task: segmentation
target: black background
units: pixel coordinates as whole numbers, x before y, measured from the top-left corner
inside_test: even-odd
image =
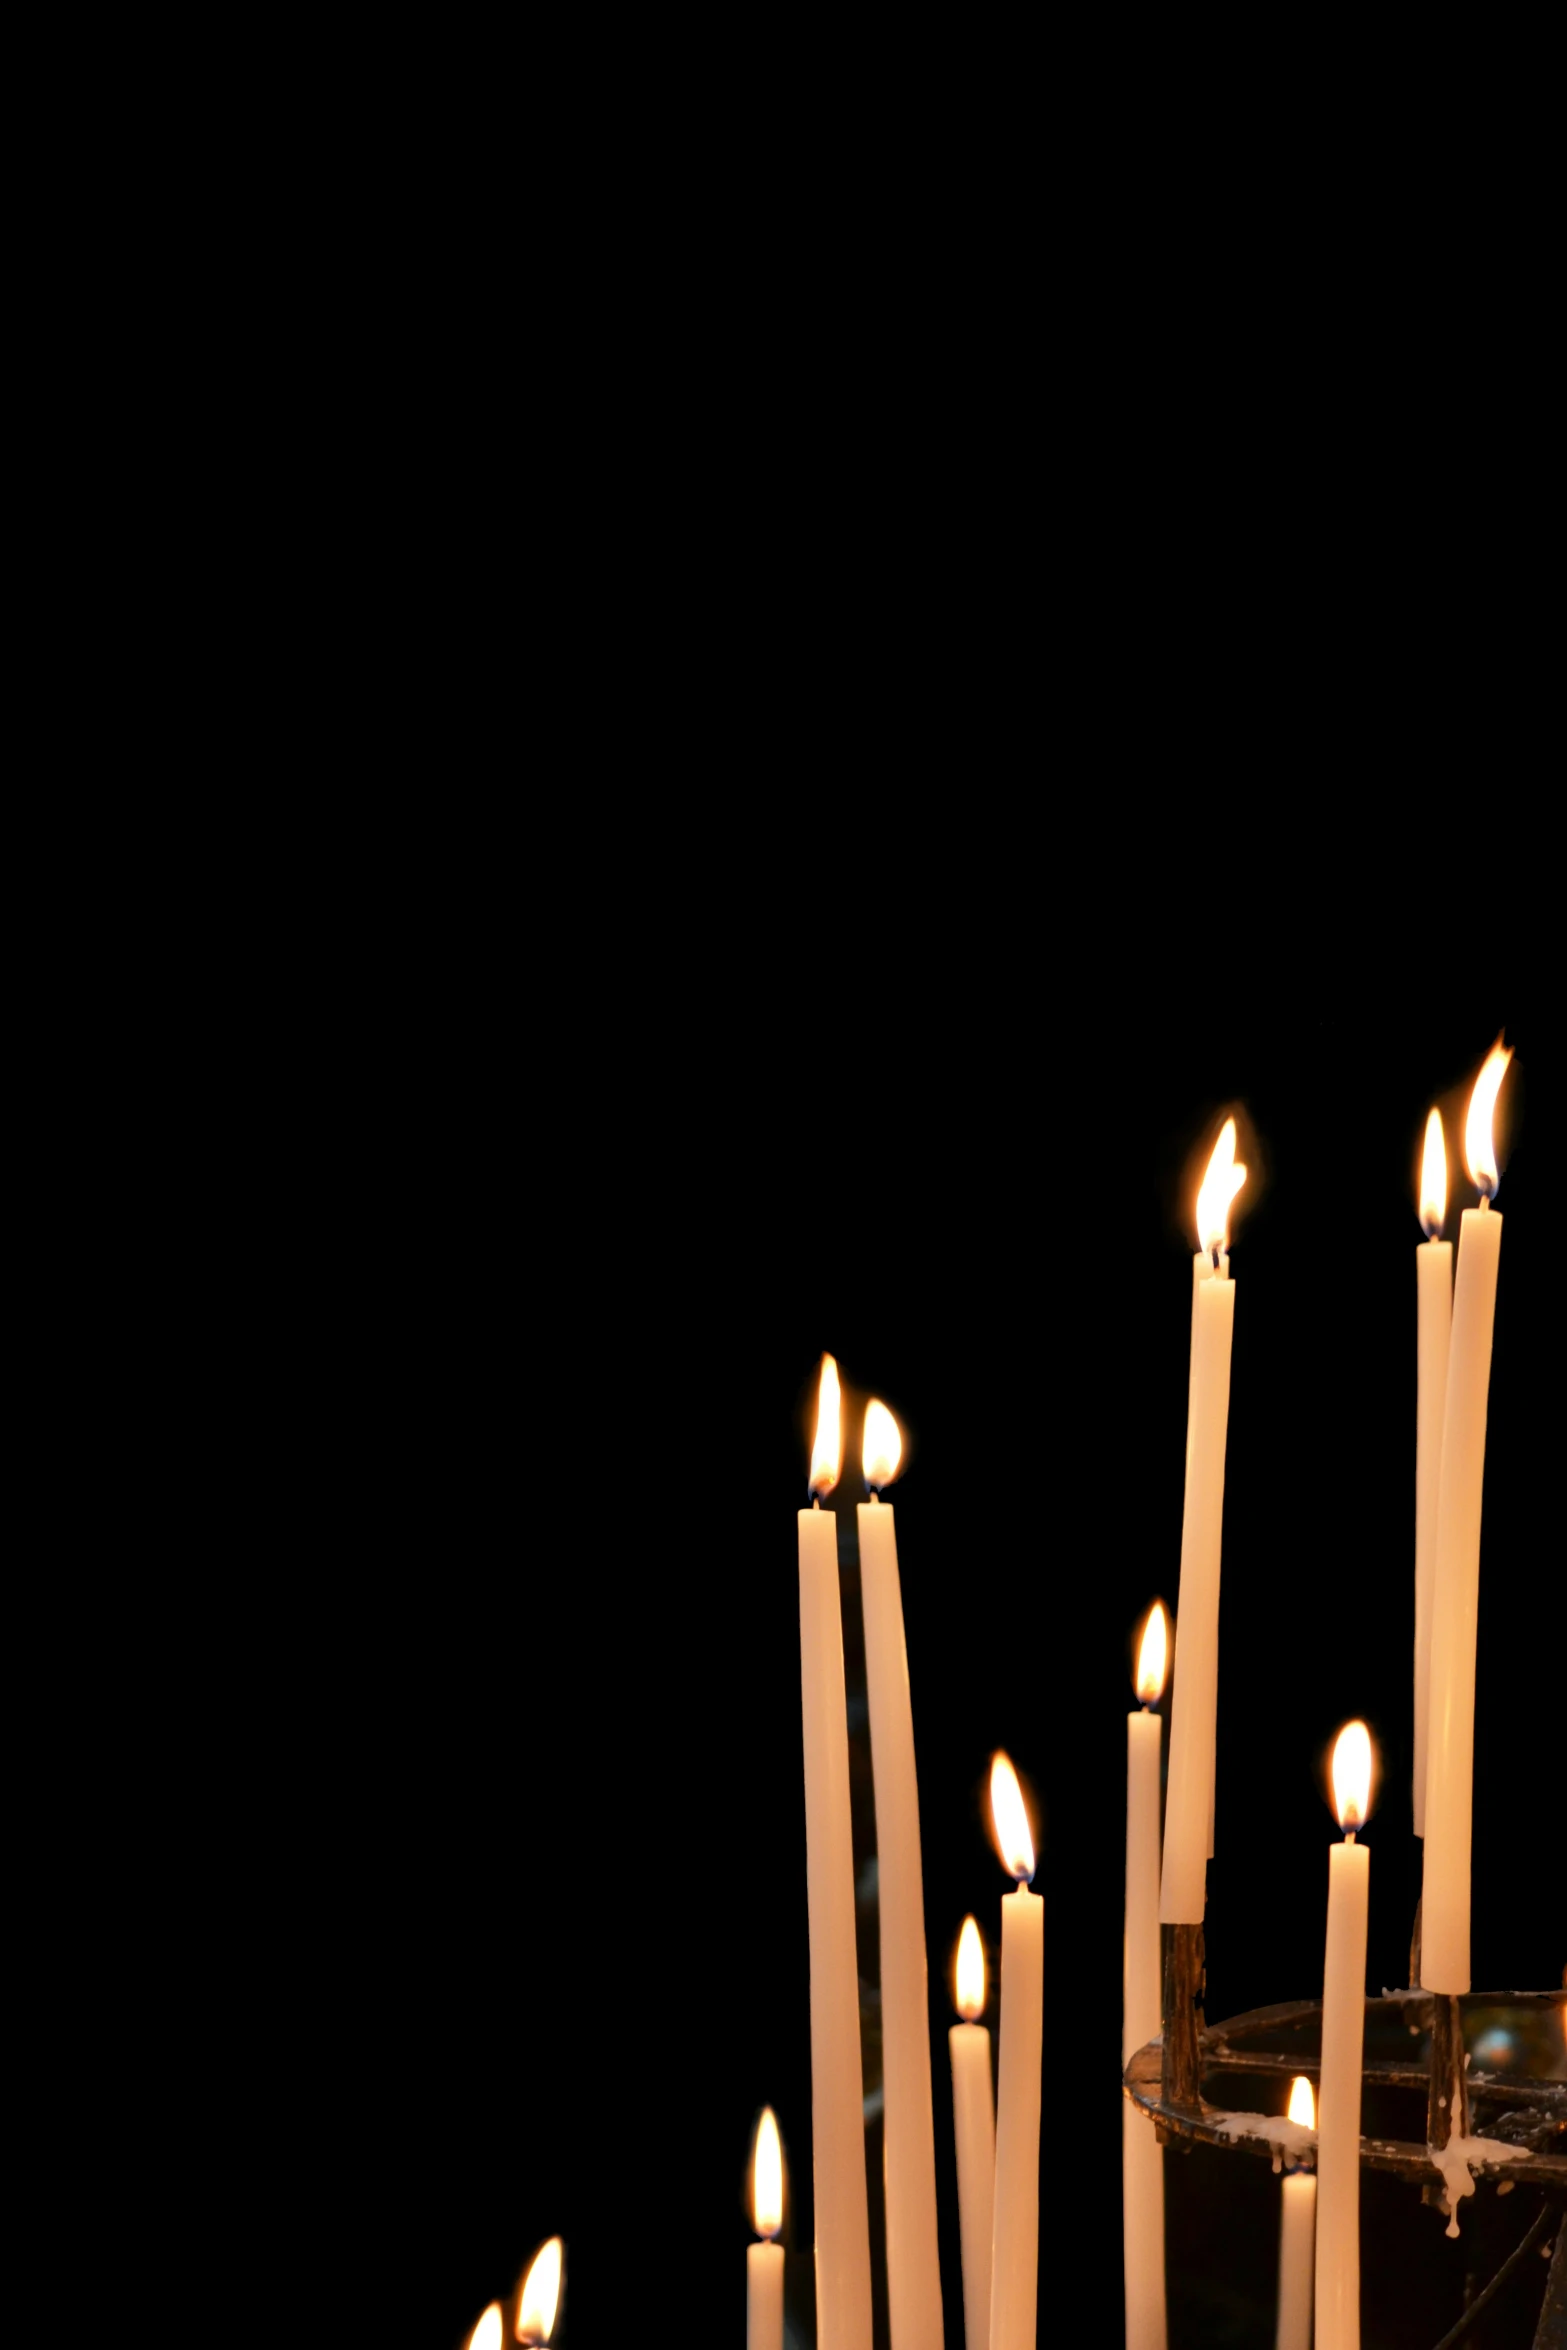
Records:
[[[749,2132],[763,2100],[779,2112],[804,2289],[810,2232],[808,1988],[795,1561],[818,1353],[835,1352],[847,1387],[848,1462],[838,1496],[852,1683],[858,1411],[874,1392],[898,1413],[909,1446],[896,1502],[920,1775],[947,2338],[962,2331],[946,2049],[951,1948],[966,1910],[992,1938],[1004,1884],[983,1821],[989,1755],[1005,1745],[1036,1794],[1047,1914],[1041,2301],[1094,2306],[1096,2342],[1119,2335],[1119,2008],[1125,1736],[1132,1630],[1154,1593],[1177,1598],[1194,1185],[1223,1111],[1236,1109],[1251,1175],[1233,1220],[1237,1298],[1225,1513],[1217,1842],[1209,1879],[1209,2018],[1320,1990],[1330,1823],[1322,1772],[1335,1727],[1363,1712],[1384,1763],[1372,1845],[1371,1987],[1403,1983],[1419,1873],[1410,1817],[1416,1173],[1425,1110],[1440,1099],[1455,1162],[1469,1082],[1504,1017],[1517,1055],[1502,1092],[1502,1247],[1485,1494],[1475,1814],[1474,1982],[1549,1986],[1567,1957],[1559,1867],[1554,1458],[1557,1211],[1534,1103],[1560,1087],[1529,997],[1478,981],[1460,1013],[1410,984],[1261,994],[1251,964],[1290,945],[1227,932],[1154,946],[1127,924],[1042,946],[968,897],[960,944],[933,889],[913,903],[872,874],[836,887],[833,929],[800,873],[801,923],[772,986],[741,985],[744,883],[691,947],[671,934],[607,1003],[578,1000],[569,966],[539,986],[520,1043],[507,1023],[504,962],[481,941],[445,992],[473,1009],[460,1043],[408,1004],[419,1142],[406,1205],[428,1237],[399,1264],[376,1336],[386,1406],[364,1461],[376,1507],[355,1676],[357,1757],[332,1895],[353,1922],[343,2024],[372,2079],[354,2135],[383,2181],[373,2247],[401,2339],[445,2350],[553,2230],[569,2247],[563,2344],[740,2338]],[[1169,2156],[1173,2345],[1270,2343],[1276,2187],[1264,2163]],[[1451,2245],[1411,2190],[1368,2193],[1367,2347],[1433,2341],[1459,2307],[1466,2265],[1490,2268],[1528,2221],[1521,2195]],[[1174,859],[1170,886],[1223,906],[1227,883]],[[1456,1165],[1448,1234],[1474,1195]],[[862,1913],[862,1971],[875,1976],[873,1913]]]

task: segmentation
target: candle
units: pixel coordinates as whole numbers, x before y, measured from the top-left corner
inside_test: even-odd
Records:
[[[1276,2350],[1312,2350],[1312,2295],[1317,2195],[1316,2175],[1304,2169],[1289,2169],[1282,2183],[1282,2198]],[[1311,2082],[1303,2076],[1295,2077],[1288,2107],[1290,2121],[1314,2129],[1316,2117]]]
[[[1424,1836],[1432,1594],[1435,1569],[1436,1530],[1452,1302],[1452,1248],[1441,1236],[1446,1210],[1447,1174],[1441,1115],[1432,1108],[1427,1121],[1420,1192],[1420,1218],[1427,1237],[1417,1249],[1417,1410],[1413,1803],[1415,1834]]]
[[[1153,1710],[1163,1692],[1167,1655],[1167,1628],[1164,1607],[1156,1600],[1140,1643],[1135,1686],[1143,1710],[1129,1714],[1123,1985],[1123,2065],[1161,2030],[1159,1901],[1160,1855],[1159,1837],[1161,1717]],[[1126,2350],[1164,2350],[1166,2330],[1162,2151],[1152,2124],[1128,2097],[1123,2099],[1123,2260]]]
[[[492,2303],[482,2314],[469,2338],[466,2350],[502,2350],[503,2338],[502,2312],[499,2303]]]
[[[801,1632],[803,1750],[806,1809],[817,2325],[820,2350],[871,2350],[871,2292],[845,1678],[835,1516],[818,1505],[836,1484],[839,1471],[839,1380],[832,1356],[824,1356],[811,1473],[812,1508],[798,1513]]]
[[[956,1964],[956,2002],[962,2021],[949,2029],[958,2184],[965,2339],[971,2350],[986,2350],[989,2340],[995,2169],[995,2133],[990,2031],[977,2020],[984,2010],[986,1993],[984,1953],[975,1919],[968,1917],[960,1934]]]
[[[916,1763],[894,1510],[880,1495],[897,1474],[903,1442],[886,1407],[873,1399],[866,1412],[862,1468],[873,1498],[858,1507],[862,1600],[876,1812],[883,2052],[886,2233],[891,2350],[943,2350],[943,2315],[938,2251],[928,1989]]]
[[[558,2317],[562,2277],[563,2247],[560,2237],[553,2237],[542,2246],[530,2264],[519,2292],[515,2334],[516,2341],[535,2350],[548,2343]]]
[[[1466,1123],[1465,1155],[1471,1178],[1483,1194],[1481,1207],[1463,1214],[1447,1369],[1432,1605],[1422,1918],[1422,1986],[1454,1996],[1470,1989],[1470,1907],[1476,1645],[1481,1517],[1488,1391],[1502,1218],[1489,1207],[1498,1182],[1491,1128],[1495,1099],[1510,1056],[1499,1040],[1477,1078]]]
[[[1036,2340],[1043,2000],[1043,1900],[1028,1889],[1035,1870],[1033,1841],[1016,1775],[1005,1754],[996,1754],[991,1770],[991,1804],[1002,1863],[1017,1881],[1015,1892],[1002,1900],[1000,2043],[989,2350],[1032,2350]]]
[[[776,2121],[771,2109],[764,2108],[758,2127],[753,2158],[753,2224],[761,2241],[750,2246],[747,2253],[747,2350],[784,2350],[784,2253],[774,2240],[782,2223],[783,2205],[782,2157]]]
[[[1335,1744],[1332,1766],[1335,1806],[1346,1841],[1331,1848],[1325,1961],[1318,2133],[1318,2206],[1315,2262],[1316,2350],[1359,2350],[1360,2131],[1370,1852],[1354,1838],[1368,1815],[1372,1766],[1370,1739],[1363,1721],[1346,1724]]]
[[[1205,1908],[1206,1862],[1212,1843],[1222,1510],[1234,1307],[1226,1247],[1229,1208],[1248,1171],[1234,1162],[1236,1132],[1234,1118],[1225,1121],[1197,1199],[1200,1257],[1195,1260],[1186,1470],[1178,1612],[1181,1629],[1181,1658],[1173,1705],[1160,1915],[1166,1923],[1201,1924]]]

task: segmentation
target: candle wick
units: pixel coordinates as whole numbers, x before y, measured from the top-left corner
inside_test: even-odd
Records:
[[[1480,1202],[1480,1212],[1484,1213],[1490,1208],[1490,1195],[1488,1190],[1482,1190]]]
[[[872,1505],[879,1505],[880,1501],[880,1489],[873,1486],[870,1489]]]
[[[1345,1832],[1345,1840],[1347,1844],[1351,1845],[1355,1844],[1357,1831],[1355,1827],[1348,1827]]]
[[[820,1506],[820,1497],[813,1492],[812,1499],[812,1507],[819,1510]]]

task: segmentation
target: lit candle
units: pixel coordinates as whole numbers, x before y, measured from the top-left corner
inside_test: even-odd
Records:
[[[835,1516],[818,1505],[837,1483],[840,1461],[838,1374],[832,1356],[824,1356],[810,1485],[814,1506],[799,1513],[803,1749],[806,1810],[817,2326],[820,2350],[870,2350],[872,2317],[845,1676]]]
[[[1417,1249],[1417,1411],[1413,1805],[1415,1834],[1424,1836],[1432,1602],[1442,1438],[1452,1306],[1452,1247],[1441,1236],[1446,1214],[1447,1174],[1441,1115],[1433,1108],[1427,1120],[1420,1187],[1420,1219],[1427,1237]]]
[[[1463,1214],[1447,1369],[1432,1605],[1422,1918],[1422,1986],[1454,1996],[1470,1989],[1470,1907],[1476,1646],[1481,1518],[1488,1392],[1502,1220],[1489,1206],[1498,1182],[1492,1132],[1493,1106],[1511,1053],[1499,1041],[1479,1074],[1469,1106],[1464,1150],[1471,1178],[1482,1193],[1482,1205]]]
[[[1315,2262],[1316,2350],[1360,2350],[1360,2133],[1370,1852],[1355,1839],[1369,1812],[1372,1766],[1370,1738],[1364,1722],[1355,1721],[1340,1731],[1331,1761],[1335,1808],[1346,1839],[1331,1848],[1325,1961],[1318,2126],[1318,2203]]]
[[[1282,2200],[1276,2350],[1312,2350],[1312,2297],[1317,2191],[1316,2175],[1305,2169],[1289,2169],[1282,2183]],[[1311,2082],[1303,2076],[1295,2077],[1288,2107],[1288,2119],[1308,2129],[1315,2127],[1316,2116]]]
[[[989,2350],[1032,2350],[1036,2340],[1043,1999],[1043,1900],[1028,1889],[1036,1866],[1032,1836],[1016,1775],[1005,1754],[996,1754],[991,1770],[991,1803],[1000,1857],[1016,1881],[1016,1891],[1001,1902],[1001,2018]]]
[[[866,1410],[862,1467],[872,1498],[858,1507],[862,1602],[876,1811],[883,2055],[886,2230],[891,2350],[943,2350],[943,2316],[938,2248],[927,1967],[916,1762],[894,1511],[880,1496],[896,1476],[902,1453],[901,1435],[887,1407],[873,1400]]]
[[[1135,1685],[1142,1709],[1129,1714],[1123,1986],[1123,2066],[1161,2030],[1159,1901],[1160,1857],[1159,1837],[1161,1717],[1152,1710],[1162,1696],[1167,1662],[1167,1623],[1163,1605],[1155,1601],[1140,1643]],[[1154,2127],[1129,2096],[1123,2098],[1123,2257],[1126,2350],[1165,2350],[1166,2328],[1162,2151]]]
[[[563,2260],[563,2246],[560,2237],[553,2237],[542,2246],[530,2264],[519,2292],[515,2334],[516,2341],[535,2350],[549,2343],[559,2313]]]
[[[501,2306],[493,2302],[482,2314],[469,2338],[466,2350],[503,2350],[503,2323]]]
[[[1160,1915],[1166,1923],[1201,1924],[1205,1908],[1206,1862],[1212,1846],[1222,1513],[1234,1306],[1226,1249],[1229,1208],[1248,1171],[1234,1160],[1236,1130],[1233,1118],[1225,1121],[1197,1199],[1200,1252],[1194,1263],[1188,1430],[1178,1613],[1181,1631],[1181,1657],[1173,1701]]]
[[[965,2342],[975,2350],[986,2350],[989,2340],[995,2170],[995,2130],[990,2031],[977,2020],[984,2011],[986,1993],[984,1953],[976,1922],[969,1916],[961,1929],[956,1962],[956,2002],[962,2021],[949,2029],[959,2203]]]
[[[753,2220],[756,2233],[763,2240],[749,2247],[747,2255],[747,2350],[784,2350],[784,2253],[774,2240],[782,2224],[783,2206],[782,2156],[776,2121],[771,2109],[765,2107],[758,2127],[753,2158]]]

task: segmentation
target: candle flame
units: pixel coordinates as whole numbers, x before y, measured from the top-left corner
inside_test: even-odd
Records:
[[[1492,1127],[1496,1098],[1512,1054],[1499,1037],[1481,1068],[1471,1096],[1465,1127],[1465,1158],[1471,1180],[1487,1199],[1495,1197],[1498,1181]]]
[[[1304,2076],[1296,2076],[1293,2082],[1288,2107],[1288,2119],[1293,2123],[1309,2128],[1316,2128],[1316,2116],[1314,2092],[1310,2080]]]
[[[1331,1769],[1335,1808],[1340,1826],[1347,1831],[1359,1830],[1369,1816],[1373,1762],[1370,1734],[1364,1721],[1356,1720],[1344,1726],[1335,1743]]]
[[[864,1479],[868,1488],[878,1492],[893,1481],[897,1474],[902,1454],[902,1438],[896,1422],[888,1408],[874,1398],[867,1406],[862,1453]]]
[[[841,1393],[837,1363],[830,1354],[823,1354],[821,1367],[818,1410],[810,1473],[810,1491],[814,1499],[820,1499],[831,1493],[839,1478],[841,1463],[840,1413]]]
[[[956,1961],[956,2003],[960,2017],[967,2022],[977,2021],[984,2009],[986,1998],[986,1975],[984,1951],[975,1919],[971,1915],[965,1919],[958,1942]]]
[[[1166,1679],[1168,1652],[1168,1632],[1166,1612],[1161,1601],[1155,1600],[1140,1642],[1135,1684],[1136,1694],[1142,1705],[1156,1705],[1162,1696]]]
[[[1237,1133],[1234,1116],[1226,1120],[1216,1143],[1198,1194],[1197,1225],[1199,1246],[1206,1254],[1223,1253],[1227,1247],[1229,1210],[1232,1200],[1247,1179],[1247,1168],[1235,1160]]]
[[[504,2328],[501,2306],[493,2302],[483,2313],[469,2338],[467,2350],[502,2350]]]
[[[557,2317],[562,2276],[563,2246],[560,2237],[553,2237],[540,2248],[528,2270],[520,2292],[516,2329],[516,2341],[534,2347],[547,2344]]]
[[[1425,1134],[1420,1191],[1420,1219],[1427,1237],[1433,1239],[1440,1236],[1445,1220],[1447,1197],[1447,1167],[1443,1127],[1439,1111],[1434,1108],[1429,1113]]]
[[[764,2109],[758,2127],[753,2158],[753,2224],[758,2236],[769,2239],[776,2236],[782,2224],[783,2208],[783,2175],[781,2146],[775,2116],[770,2107]]]
[[[1006,1755],[1000,1751],[993,1758],[990,1787],[991,1805],[997,1845],[1004,1867],[1020,1882],[1032,1880],[1036,1865],[1032,1836],[1020,1786],[1014,1769]]]

